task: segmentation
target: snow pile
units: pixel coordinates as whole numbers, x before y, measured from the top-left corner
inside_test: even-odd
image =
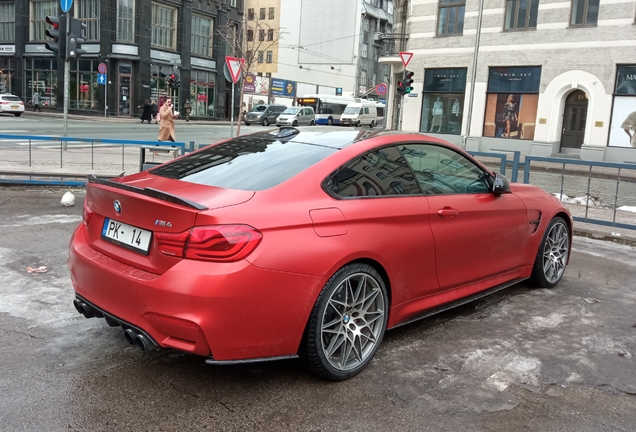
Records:
[[[630,212],[635,212],[636,214],[636,206],[621,206],[620,208],[619,206],[617,210],[627,211]]]
[[[63,195],[63,196],[61,200],[61,204],[67,207],[74,206],[75,202],[75,197],[72,192],[68,191]]]
[[[575,204],[587,205],[589,207],[608,207],[602,203],[598,198],[589,196],[571,197],[567,195],[558,193],[553,193],[554,196],[562,202],[566,203]]]

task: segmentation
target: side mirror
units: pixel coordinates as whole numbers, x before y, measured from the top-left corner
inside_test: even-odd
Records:
[[[510,186],[508,180],[502,175],[497,172],[494,180],[492,188],[492,193],[497,194],[504,194],[511,193]]]

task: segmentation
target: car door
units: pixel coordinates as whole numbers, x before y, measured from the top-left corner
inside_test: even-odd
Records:
[[[304,108],[300,110],[299,117],[299,124],[302,125],[308,125],[308,123],[307,108]]]
[[[514,194],[494,194],[490,191],[491,177],[465,156],[448,147],[429,144],[405,145],[403,152],[429,202],[431,215],[430,226],[434,238],[438,278],[441,290],[447,290],[497,277],[517,269],[523,264],[523,250],[529,232],[527,214],[524,203]]]

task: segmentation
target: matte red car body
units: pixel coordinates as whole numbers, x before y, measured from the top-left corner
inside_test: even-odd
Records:
[[[160,345],[224,361],[264,358],[297,354],[309,315],[323,286],[338,269],[356,260],[373,264],[385,278],[390,302],[388,329],[417,316],[424,311],[500,284],[529,278],[543,233],[552,218],[561,214],[572,227],[571,217],[559,201],[534,186],[512,184],[512,193],[499,195],[489,193],[452,196],[452,208],[460,213],[447,216],[449,196],[402,196],[347,200],[333,198],[322,189],[321,182],[339,166],[374,147],[399,142],[440,144],[472,157],[443,141],[417,134],[381,135],[347,146],[277,186],[256,192],[217,188],[160,177],[146,171],[117,180],[138,187],[151,187],[209,207],[200,211],[97,183],[88,184],[86,202],[93,214],[88,225],[79,224],[70,242],[69,266],[75,291],[89,302],[148,333]],[[181,232],[195,225],[246,224],[262,232],[262,241],[251,254],[239,262],[223,263],[196,261],[161,255],[154,241],[147,257],[101,239],[101,229],[105,216],[155,232]],[[121,203],[122,213],[117,215],[111,202],[116,199]],[[171,222],[172,228],[156,225],[158,219]],[[443,223],[450,216],[454,224]],[[529,223],[540,218],[539,225]]]

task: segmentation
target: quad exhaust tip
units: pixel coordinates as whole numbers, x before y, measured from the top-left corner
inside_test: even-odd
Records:
[[[147,337],[143,334],[131,328],[124,329],[124,335],[127,342],[132,346],[136,346],[143,351],[147,351],[156,348],[156,345]]]

